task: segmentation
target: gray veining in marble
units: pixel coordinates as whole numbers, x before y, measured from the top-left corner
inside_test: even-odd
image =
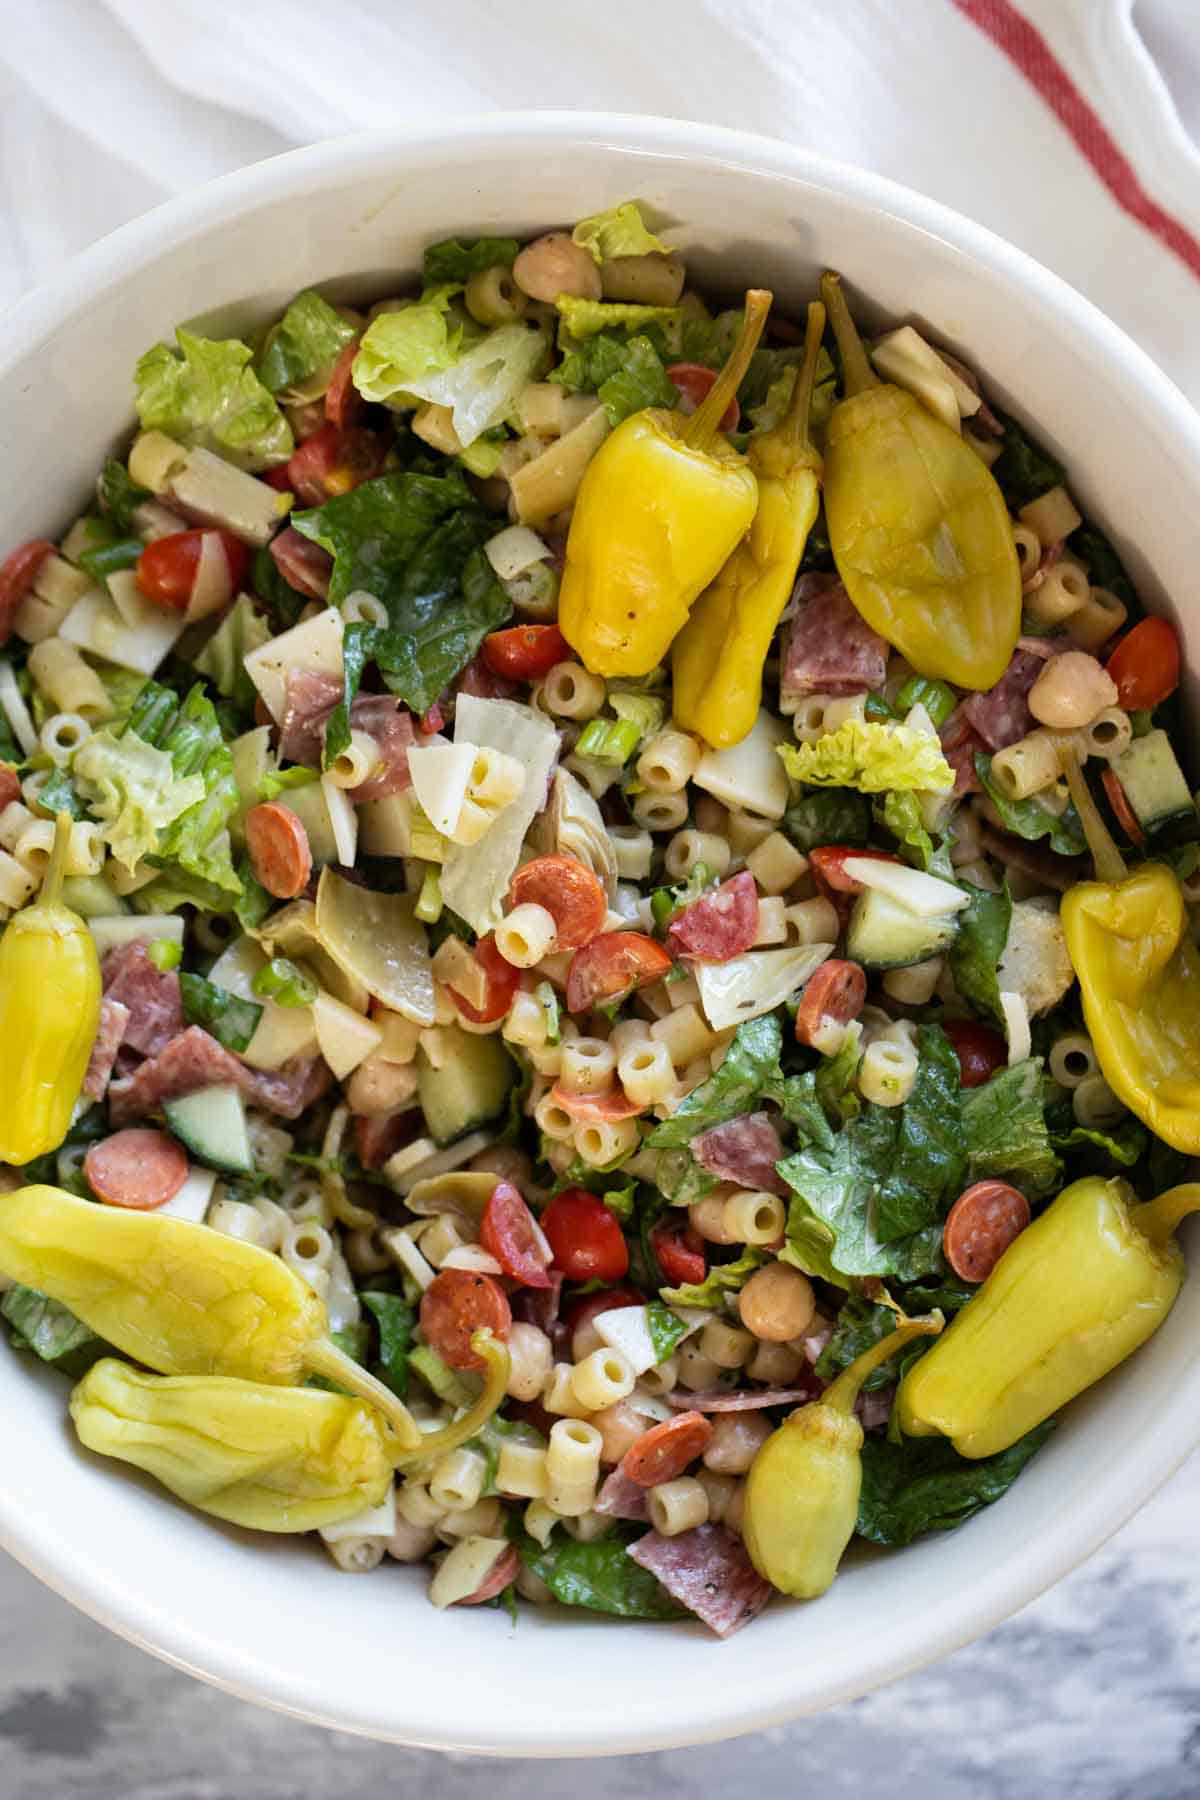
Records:
[[[878,1795],[890,1800],[1197,1800],[1200,1795],[1200,1570],[1195,1557],[1200,1455],[1112,1543],[1056,1589],[982,1641],[876,1695],[796,1725],[701,1749],[578,1764],[474,1759],[398,1749],[309,1728],[226,1697],[163,1666],[108,1635],[0,1557],[0,1800],[354,1800],[362,1794],[395,1800],[429,1794],[452,1800],[484,1792],[493,1800],[625,1800],[712,1791],[725,1800],[861,1800]]]

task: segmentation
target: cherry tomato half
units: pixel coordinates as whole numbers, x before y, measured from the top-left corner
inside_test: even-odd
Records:
[[[862,884],[844,872],[847,859],[858,858],[899,864],[900,858],[893,854],[851,846],[837,845],[814,848],[809,855],[814,876],[819,884],[837,893],[857,894],[862,891]]]
[[[168,535],[148,543],[139,556],[136,572],[137,586],[147,598],[172,611],[186,612],[190,604],[205,537],[214,534],[210,528],[196,528]],[[246,546],[230,532],[216,531],[228,562],[231,596],[240,587],[249,564],[249,552]]]
[[[324,402],[326,419],[341,430],[347,427],[365,408],[366,403],[354,384],[352,374],[354,361],[361,343],[361,338],[357,337],[344,347],[334,367]]]
[[[571,856],[548,855],[536,858],[517,869],[508,892],[512,906],[533,902],[544,907],[555,919],[556,935],[553,947],[555,951],[580,949],[600,932],[607,914],[607,898],[601,882],[585,865]]]
[[[942,1026],[958,1058],[960,1065],[960,1085],[965,1088],[977,1087],[984,1084],[996,1070],[1004,1066],[1007,1060],[1007,1047],[1003,1036],[990,1026],[973,1020],[948,1020]]]
[[[680,362],[667,366],[666,374],[680,392],[681,402],[679,410],[689,413],[695,411],[715,383],[718,373],[704,365],[686,362]],[[724,432],[736,431],[740,418],[740,409],[736,396],[729,404],[721,418],[719,429]]]
[[[571,1013],[583,1012],[598,1004],[622,998],[632,991],[661,979],[673,965],[667,950],[651,938],[635,932],[609,932],[595,938],[575,953],[568,971],[567,990],[568,1007]]]
[[[619,1281],[627,1272],[629,1264],[628,1249],[617,1219],[601,1199],[581,1188],[567,1188],[555,1197],[542,1215],[541,1226],[553,1249],[554,1264],[569,1280],[581,1282],[596,1279],[607,1282]]]
[[[477,1008],[452,987],[449,991],[460,1013],[471,1022],[478,1024],[490,1023],[506,1015],[521,980],[521,972],[505,960],[495,945],[494,933],[476,943],[474,953],[487,978],[487,993],[483,1009]]]
[[[693,1227],[684,1219],[663,1218],[649,1232],[650,1246],[666,1283],[673,1286],[704,1282],[707,1270],[703,1241]]]
[[[502,1180],[497,1182],[485,1206],[480,1227],[480,1243],[499,1263],[505,1275],[527,1286],[548,1289],[551,1281],[546,1270],[544,1249],[539,1242],[533,1216],[518,1189],[512,1183]]]
[[[828,1025],[846,1026],[858,1018],[865,1004],[868,984],[865,972],[856,962],[832,958],[817,969],[804,988],[797,1011],[794,1030],[797,1042],[821,1049],[822,1028]]]
[[[1181,657],[1178,635],[1173,626],[1162,617],[1148,617],[1140,622],[1121,639],[1107,661],[1106,670],[1118,689],[1118,705],[1128,710],[1151,710],[1167,698],[1179,686]]]
[[[301,444],[286,464],[289,487],[308,505],[320,505],[330,498],[344,494],[381,473],[386,457],[386,444],[370,430],[356,427],[342,429],[328,421]]]
[[[569,658],[571,651],[559,628],[553,624],[538,625],[523,625],[492,633],[483,641],[482,654],[485,662],[494,673],[511,680],[538,680],[559,662]]]

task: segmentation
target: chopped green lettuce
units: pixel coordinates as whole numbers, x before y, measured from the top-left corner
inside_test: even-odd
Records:
[[[936,842],[923,823],[920,804],[912,790],[892,790],[885,794],[880,812],[883,825],[897,840],[902,858],[919,869],[952,881],[955,876],[949,853],[950,838],[939,838]]]
[[[450,239],[426,247],[423,260],[423,281],[426,289],[438,286],[462,287],[476,274],[497,266],[511,266],[519,251],[518,241],[512,238],[484,238],[465,243]]]
[[[277,403],[251,367],[252,351],[239,340],[215,340],[193,335],[181,326],[176,332],[180,353],[159,342],[140,358],[135,373],[136,405],[143,429],[161,431],[188,445],[206,447],[245,470],[258,471],[286,461],[294,447],[293,435]]]
[[[1028,840],[1048,839],[1051,850],[1062,855],[1080,855],[1088,848],[1076,808],[1071,802],[1060,816],[1052,813],[1033,796],[1018,801],[1008,797],[991,778],[992,757],[977,751],[974,760],[977,773],[985,791],[995,807],[1005,830]]]
[[[905,1439],[898,1445],[870,1435],[862,1448],[862,1481],[856,1530],[859,1536],[877,1544],[901,1547],[930,1532],[954,1529],[985,1506],[1000,1498],[1051,1434],[1053,1421],[1046,1421],[1002,1453],[972,1460],[961,1456],[946,1438]]]
[[[105,463],[97,485],[98,496],[102,507],[119,533],[124,534],[132,531],[132,515],[137,508],[152,497],[150,491],[133,482],[124,464],[110,457]]]
[[[373,1317],[378,1331],[378,1356],[372,1371],[401,1398],[406,1397],[408,1385],[408,1356],[416,1326],[416,1311],[401,1295],[389,1292],[366,1290],[360,1296],[363,1305]]]
[[[263,1007],[255,1002],[241,999],[225,989],[198,975],[184,971],[179,976],[183,1012],[188,1023],[202,1026],[226,1048],[239,1053],[247,1049],[261,1019]]]
[[[948,791],[954,786],[954,774],[943,756],[937,739],[901,724],[850,720],[812,743],[780,746],[779,751],[789,775],[795,780],[812,785],[856,788],[863,792],[885,792],[889,790]]]
[[[969,905],[958,915],[958,933],[949,950],[950,967],[958,993],[976,1010],[1002,1027],[1004,1020],[999,998],[998,965],[1006,947],[1012,912],[1012,902],[1007,883],[999,894],[962,881],[961,886],[970,897]]]
[[[315,290],[309,289],[299,294],[288,307],[279,323],[269,336],[258,364],[258,378],[271,394],[296,393],[316,378],[328,375],[342,351],[357,335],[356,328],[350,324]]]
[[[686,1616],[650,1573],[626,1555],[630,1535],[617,1526],[607,1535],[585,1543],[565,1536],[556,1529],[545,1549],[523,1530],[517,1513],[511,1514],[508,1529],[526,1567],[545,1584],[560,1603],[623,1618],[654,1620],[676,1619]]]
[[[839,1310],[833,1331],[815,1365],[816,1373],[828,1383],[861,1355],[897,1328],[897,1313],[893,1307],[873,1303],[863,1294],[852,1291]],[[879,1391],[895,1381],[895,1369],[886,1363],[872,1371],[863,1384],[863,1392]]]
[[[0,1296],[0,1314],[12,1328],[12,1341],[15,1347],[28,1350],[73,1378],[80,1376],[101,1356],[109,1353],[111,1347],[63,1305],[32,1288],[15,1284]]]
[[[548,379],[578,393],[596,393],[604,406],[611,425],[616,426],[626,417],[647,407],[674,407],[680,396],[655,345],[646,334],[625,335],[614,331],[601,331],[570,347]]]
[[[599,332],[617,329],[634,330],[654,322],[669,326],[679,321],[678,308],[635,303],[596,301],[563,294],[554,302],[561,319],[560,333],[565,330],[571,340],[586,339]]]
[[[613,258],[644,255],[653,253],[670,254],[670,248],[646,227],[637,203],[630,201],[583,219],[573,228],[572,237],[575,244],[587,250],[597,264]]]
[[[706,1308],[720,1308],[728,1297],[738,1292],[757,1268],[767,1261],[766,1253],[753,1247],[746,1247],[742,1255],[732,1262],[711,1266],[703,1282],[683,1284],[677,1287],[660,1288],[661,1298],[671,1306]]]
[[[414,406],[420,396],[416,388],[429,377],[454,367],[463,340],[464,326],[460,316],[449,311],[453,287],[439,287],[400,307],[378,315],[366,329],[352,368],[355,387],[369,401],[395,405],[402,410]]]
[[[777,1070],[782,1046],[782,1029],[777,1015],[764,1014],[740,1025],[719,1069],[683,1100],[670,1117],[656,1125],[645,1141],[650,1148],[671,1148],[687,1145],[696,1134],[751,1110],[754,1100]]]
[[[210,680],[220,694],[248,712],[252,711],[258,693],[245,669],[245,657],[269,641],[272,633],[265,619],[258,613],[250,596],[241,594],[223,618],[217,629],[193,659],[195,669]]]
[[[1043,1103],[1042,1061],[1033,1057],[999,1071],[982,1085],[961,1091],[962,1137],[968,1160],[967,1182],[995,1176],[1009,1180],[1032,1199],[1051,1193],[1059,1183],[1062,1169],[1047,1132]]]
[[[520,391],[537,377],[547,358],[547,335],[540,326],[517,322],[467,336],[463,326],[448,313],[444,289],[410,306],[378,316],[367,329],[354,364],[354,383],[367,399],[405,408],[422,401],[449,407],[459,441],[465,448],[505,421],[514,410]]]
[[[136,733],[170,756],[176,777],[201,782],[200,798],[164,830],[152,859],[163,866],[174,864],[187,876],[236,896],[242,887],[233,865],[229,825],[240,804],[230,749],[224,739],[215,708],[198,682],[179,705],[175,692],[148,681],[133,709],[128,732]]]
[[[992,466],[992,472],[1004,495],[1010,509],[1014,512],[1066,480],[1066,472],[1063,466],[1011,419],[1002,413],[997,413],[1003,428],[1003,446],[1000,454]]]
[[[313,510],[294,515],[293,526],[335,557],[329,597],[335,606],[353,590],[369,591],[388,608],[389,625],[381,628],[355,622],[346,628],[344,640],[345,697],[326,727],[326,756],[336,756],[348,741],[348,710],[368,661],[376,661],[388,687],[420,715],[428,710],[478,649],[484,637],[507,618],[512,606],[481,547],[494,532],[494,519],[480,508],[460,472],[440,476],[402,473],[380,477]]]
[[[1062,1131],[1050,1128],[1050,1144],[1056,1153],[1071,1160],[1073,1178],[1083,1172],[1111,1173],[1112,1164],[1122,1168],[1131,1168],[1137,1165],[1149,1147],[1150,1137],[1145,1127],[1130,1115],[1110,1131],[1080,1126],[1073,1123]]]
[[[102,834],[116,860],[131,872],[140,860],[159,848],[160,833],[205,798],[204,782],[197,774],[179,779],[170,756],[128,730],[118,740],[109,729],[94,733],[76,752],[72,770],[76,786],[103,828]]]

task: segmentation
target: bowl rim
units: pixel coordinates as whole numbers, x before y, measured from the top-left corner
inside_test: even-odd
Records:
[[[690,121],[635,114],[547,110],[481,114],[448,122],[351,134],[293,150],[219,177],[130,221],[77,255],[0,317],[0,371],[22,362],[105,287],[161,257],[165,240],[176,253],[213,226],[305,186],[344,185],[376,175],[402,153],[427,157],[574,146],[725,163],[745,173],[787,178],[898,219],[980,265],[1063,325],[1072,325],[1169,431],[1184,457],[1200,468],[1200,416],[1154,361],[1092,303],[1026,253],[963,215],[888,178],[768,136]],[[513,1756],[623,1754],[695,1744],[777,1725],[883,1686],[975,1640],[1034,1599],[1093,1553],[1137,1511],[1200,1443],[1200,1388],[1190,1418],[1184,1410],[1147,1421],[1136,1466],[1110,1471],[1017,1557],[992,1567],[927,1623],[916,1617],[904,1648],[867,1641],[853,1674],[833,1679],[815,1702],[789,1695],[787,1667],[774,1684],[714,1684],[684,1729],[628,1725],[600,1746],[574,1726],[541,1721],[534,1738],[514,1708],[507,1725],[468,1745],[475,1752]],[[40,1529],[37,1517],[10,1515],[0,1483],[0,1546],[61,1597],[130,1643],[224,1691],[310,1723],[398,1743],[452,1749],[455,1740],[423,1730],[418,1719],[331,1710],[322,1687],[302,1665],[279,1680],[232,1643],[216,1644],[141,1594],[122,1591],[85,1554]]]

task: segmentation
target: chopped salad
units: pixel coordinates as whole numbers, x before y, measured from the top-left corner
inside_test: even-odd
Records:
[[[988,400],[975,370],[908,323],[864,341],[833,273],[795,319],[761,289],[718,311],[632,201],[535,240],[451,239],[427,249],[421,279],[358,309],[308,289],[255,341],[217,340],[182,326],[136,365],[137,434],[63,538],[26,542],[0,565],[0,1307],[15,1347],[65,1372],[77,1437],[219,1519],[272,1533],[315,1533],[342,1570],[424,1564],[434,1605],[556,1601],[638,1620],[695,1616],[726,1637],[778,1593],[812,1599],[828,1589],[853,1538],[891,1546],[955,1526],[1008,1490],[1071,1399],[1135,1350],[1167,1315],[1183,1276],[1172,1231],[1200,1202],[1187,1162],[1200,1148],[1200,962],[1189,917],[1200,894],[1200,818],[1178,756],[1180,643],[1166,619],[1145,616],[1114,546],[1079,513],[1060,464]]]

